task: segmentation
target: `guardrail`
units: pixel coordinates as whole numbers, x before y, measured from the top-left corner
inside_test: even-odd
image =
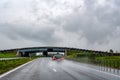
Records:
[[[120,61],[118,60],[119,61],[106,60],[95,60],[97,61],[93,62],[99,66],[99,70],[101,71],[108,72],[113,74],[120,75]]]
[[[104,60],[96,59],[98,60],[89,59],[85,59],[85,60],[81,58],[66,58],[74,61],[79,61],[79,62],[91,64],[97,66],[95,68],[100,71],[111,73],[117,75],[119,75],[120,77],[120,60]]]
[[[18,59],[22,59],[24,57],[18,57],[14,58],[0,58],[0,61],[7,60],[13,60]]]

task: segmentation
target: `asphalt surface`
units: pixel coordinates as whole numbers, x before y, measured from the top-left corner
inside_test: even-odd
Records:
[[[67,60],[62,61],[60,62],[54,61],[53,62],[51,58],[41,58],[37,59],[28,64],[21,68],[1,78],[0,79],[1,80],[120,80],[120,76],[117,76],[109,73],[101,72],[100,71],[90,67],[83,65],[80,63]]]

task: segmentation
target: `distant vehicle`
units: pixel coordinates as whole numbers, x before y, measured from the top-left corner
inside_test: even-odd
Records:
[[[63,56],[61,55],[54,55],[52,59],[54,61],[60,61],[64,60]]]

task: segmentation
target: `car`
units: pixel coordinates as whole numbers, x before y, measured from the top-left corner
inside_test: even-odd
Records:
[[[52,59],[54,61],[60,61],[64,60],[63,56],[61,55],[54,55]]]

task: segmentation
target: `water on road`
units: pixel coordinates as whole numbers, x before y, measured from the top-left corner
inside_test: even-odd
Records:
[[[1,78],[0,79],[1,80],[120,80],[120,76],[113,75],[113,74],[101,72],[100,71],[93,68],[91,68],[85,65],[80,64],[80,63],[67,60],[62,61],[58,62],[56,61],[52,61],[52,59],[50,58],[40,58],[35,60],[34,60],[30,63],[19,69]]]

